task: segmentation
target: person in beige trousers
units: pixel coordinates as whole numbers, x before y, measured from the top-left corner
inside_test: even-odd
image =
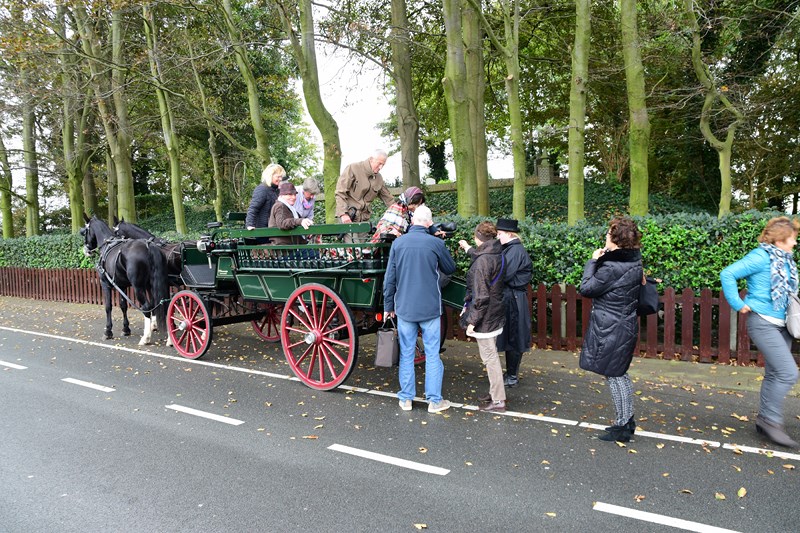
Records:
[[[472,258],[472,263],[467,273],[465,303],[461,315],[461,324],[466,327],[466,334],[476,339],[481,359],[487,370],[489,382],[489,394],[480,398],[479,410],[490,412],[506,412],[506,396],[501,365],[496,347],[496,337],[502,333],[505,320],[505,307],[503,301],[503,293],[504,289],[502,275],[504,263],[501,244],[497,237],[497,229],[492,222],[482,222],[477,227],[474,234],[475,248],[463,240],[458,243]]]

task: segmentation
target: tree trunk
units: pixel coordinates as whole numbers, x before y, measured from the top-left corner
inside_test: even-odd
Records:
[[[83,226],[83,215],[85,211],[83,188],[83,166],[78,150],[82,150],[83,146],[76,147],[75,132],[75,124],[77,103],[74,95],[78,93],[71,68],[75,63],[71,48],[74,43],[67,40],[66,15],[66,8],[62,5],[57,6],[57,22],[63,45],[59,54],[59,60],[61,68],[61,79],[62,129],[61,133],[64,164],[67,180],[67,190],[70,209],[72,233],[77,233]],[[88,103],[85,103],[78,128],[78,134],[81,140],[85,139],[85,132]]]
[[[189,233],[186,225],[182,189],[182,176],[179,153],[179,142],[174,126],[173,114],[167,93],[162,89],[164,82],[159,62],[158,39],[153,11],[144,3],[143,10],[144,28],[151,74],[156,83],[154,84],[161,117],[162,132],[169,161],[170,175],[170,185],[172,202],[175,219],[175,227],[177,232],[181,234]]]
[[[217,147],[217,141],[213,124],[207,119],[206,124],[208,132],[208,139],[209,153],[212,159],[213,175],[213,181],[215,189],[215,195],[213,203],[216,219],[219,223],[223,221],[223,177],[221,169]],[[187,39],[191,58],[190,63],[199,94],[203,113],[206,117],[210,116],[209,108],[204,86],[197,69],[194,60],[195,55],[191,45],[191,40]]]
[[[413,96],[412,87],[411,51],[406,4],[406,0],[391,0],[392,29],[391,44],[393,77],[396,88],[396,110],[401,149],[403,187],[420,186],[419,153],[419,123]]]
[[[648,168],[650,129],[645,91],[644,70],[641,57],[637,23],[637,0],[620,0],[621,27],[623,55],[625,67],[627,92],[629,108],[629,144],[631,181],[629,211],[631,215],[646,215],[648,211],[648,195],[649,181]]]
[[[692,62],[695,73],[705,92],[705,97],[700,120],[700,128],[704,137],[718,153],[721,187],[718,216],[722,217],[730,213],[730,206],[732,194],[730,162],[732,154],[732,146],[737,128],[744,118],[743,113],[733,105],[727,97],[716,87],[709,71],[702,59],[702,46],[699,26],[694,8],[693,0],[685,0],[688,25],[692,33]],[[726,138],[723,142],[713,134],[710,123],[715,100],[720,101],[724,107],[734,118],[727,128]]]
[[[485,130],[485,109],[484,104],[486,83],[485,78],[483,54],[483,42],[484,32],[481,26],[480,17],[481,13],[479,4],[464,2],[462,6],[462,18],[464,41],[466,48],[465,58],[467,97],[469,102],[470,122],[470,130],[473,146],[477,204],[477,214],[484,216],[489,216],[487,145]]]
[[[261,109],[259,101],[259,90],[251,68],[248,56],[240,34],[233,20],[233,13],[230,0],[223,0],[223,13],[226,27],[237,65],[245,83],[247,90],[250,119],[256,141],[256,151],[263,169],[273,161],[269,148],[268,136],[263,125]]]
[[[117,176],[118,176],[113,156],[109,147],[106,151],[107,184],[108,199],[107,220],[110,221],[119,214],[117,199]]]
[[[572,52],[572,71],[570,93],[570,113],[568,143],[569,164],[568,185],[568,225],[574,225],[585,218],[584,203],[585,125],[586,105],[586,85],[588,78],[588,63],[590,43],[591,13],[591,5],[590,0],[576,0],[576,30],[574,44]]]
[[[126,83],[126,67],[123,55],[124,37],[123,32],[122,13],[121,9],[112,10],[112,56],[111,85],[115,114],[117,140],[112,153],[117,174],[118,211],[121,217],[134,224],[137,220],[130,148],[131,144],[130,127],[128,116],[128,99],[125,91]]]
[[[467,96],[465,55],[462,26],[462,0],[443,0],[445,29],[446,33],[447,51],[443,84],[448,114],[456,173],[456,182],[458,201],[458,214],[465,218],[477,214],[477,188],[473,142],[471,131],[469,101]]]
[[[90,167],[87,166],[83,173],[83,181],[82,185],[83,197],[83,201],[85,210],[90,216],[94,214],[99,216],[99,204],[97,196],[97,190],[93,175]]]
[[[324,150],[323,175],[325,194],[326,223],[335,223],[335,190],[341,168],[341,148],[339,139],[338,124],[326,108],[321,96],[314,38],[314,25],[311,0],[300,0],[298,4],[299,32],[295,30],[288,8],[284,3],[277,3],[287,33],[290,39],[292,50],[299,68],[304,96],[309,113],[322,137]]]
[[[85,9],[77,4],[73,11],[81,38],[81,43],[91,74],[90,83],[94,93],[104,130],[112,164],[106,167],[115,172],[115,176],[109,176],[108,202],[109,208],[109,218],[114,215],[120,216],[131,222],[136,222],[135,204],[130,156],[130,143],[126,96],[124,92],[124,66],[122,62],[122,42],[121,13],[112,13],[112,23],[111,27],[112,43],[111,71],[110,80],[107,73],[108,57],[103,56],[101,44],[90,23]],[[107,96],[111,92],[112,100]]]
[[[515,219],[521,220],[525,218],[526,167],[524,137],[519,90],[520,67],[519,62],[519,37],[520,9],[518,0],[505,0],[498,3],[503,15],[504,31],[504,43],[499,39],[480,9],[480,5],[477,0],[468,0],[468,2],[479,16],[485,30],[495,48],[503,58],[506,68],[506,74],[505,81],[509,118],[514,174],[512,204],[512,213]],[[477,186],[481,187],[481,179],[479,174]],[[488,208],[488,192],[487,194],[487,210]],[[480,131],[485,129],[482,125]]]
[[[13,222],[12,205],[11,201],[12,181],[12,174],[8,159],[8,155],[3,138],[0,134],[0,218],[2,218],[2,237],[6,239],[15,238]]]
[[[22,113],[23,117],[23,126],[22,135],[26,184],[26,236],[40,235],[39,204],[39,184],[38,165],[36,147],[35,114],[29,94],[23,97]],[[27,83],[23,80],[23,86]]]

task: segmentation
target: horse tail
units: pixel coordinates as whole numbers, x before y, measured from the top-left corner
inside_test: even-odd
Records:
[[[159,331],[167,333],[166,312],[169,301],[169,288],[167,267],[165,258],[159,247],[151,243],[146,243],[152,264],[152,290],[155,309],[155,315]]]

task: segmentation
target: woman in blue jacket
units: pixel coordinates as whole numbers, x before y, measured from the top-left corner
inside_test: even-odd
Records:
[[[798,291],[798,275],[793,253],[800,224],[786,217],[776,217],[769,221],[759,237],[760,245],[743,258],[724,269],[720,275],[724,296],[734,310],[747,315],[747,327],[749,335],[765,359],[765,372],[760,394],[760,405],[755,428],[777,445],[797,448],[798,444],[784,430],[783,407],[785,398],[798,379],[798,369],[791,353],[792,339],[785,326],[785,315],[789,295]],[[737,282],[740,278],[747,281],[747,295],[743,301],[738,294]]]

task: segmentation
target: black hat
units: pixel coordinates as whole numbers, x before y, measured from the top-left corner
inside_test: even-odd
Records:
[[[496,228],[499,231],[503,231],[515,233],[519,233],[518,221],[515,219],[498,218]]]

